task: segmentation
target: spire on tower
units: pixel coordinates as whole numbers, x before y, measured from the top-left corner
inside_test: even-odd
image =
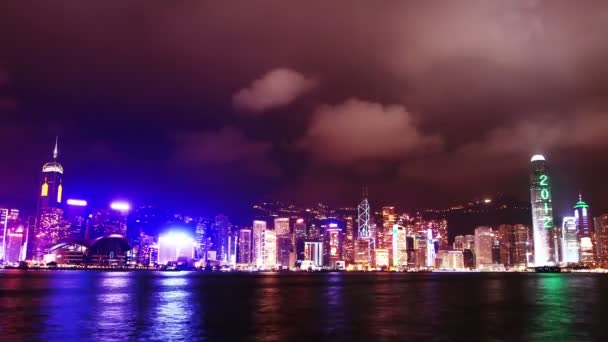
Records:
[[[58,136],[56,136],[56,140],[54,149],[53,154],[53,158],[56,159],[57,159],[58,155]]]

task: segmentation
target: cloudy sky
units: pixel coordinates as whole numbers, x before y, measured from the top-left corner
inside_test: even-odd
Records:
[[[0,3],[0,142],[4,156],[0,174],[0,201],[34,205],[41,163],[50,156],[55,135],[59,135],[67,194],[72,197],[85,197],[101,203],[117,196],[167,207],[214,212],[247,206],[256,199],[278,199],[307,204],[325,201],[338,206],[356,203],[362,185],[368,185],[373,205],[395,204],[403,208],[440,207],[499,192],[526,199],[529,159],[533,153],[545,153],[553,170],[557,212],[566,211],[580,189],[596,211],[608,211],[608,133],[608,3],[600,1],[347,1],[276,1],[125,1],[38,3],[7,1]]]

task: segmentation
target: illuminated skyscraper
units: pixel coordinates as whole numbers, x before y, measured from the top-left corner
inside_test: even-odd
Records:
[[[305,260],[312,261],[315,265],[319,267],[323,265],[323,243],[315,241],[305,241]]]
[[[374,257],[377,269],[378,268],[390,267],[389,266],[389,253],[387,249],[382,249],[378,248],[374,250]]]
[[[239,254],[238,262],[242,264],[250,264],[252,260],[251,258],[252,246],[252,230],[248,228],[243,228],[245,229],[240,229],[239,234],[238,244]]]
[[[294,232],[295,238],[294,245],[295,243],[296,260],[304,260],[304,242],[307,236],[305,219],[301,218],[297,218],[294,227]]]
[[[427,228],[426,241],[426,266],[429,267],[435,267],[435,242],[434,238],[433,231],[430,227],[428,230]]]
[[[268,230],[264,230],[262,236],[262,244],[263,242],[262,251],[263,251],[262,262],[263,268],[269,269],[273,268],[277,266],[277,239],[275,231]]]
[[[71,238],[79,240],[84,240],[85,237],[86,223],[88,215],[87,208],[87,202],[84,200],[69,199],[66,201],[67,207],[66,218],[70,228],[69,235]]]
[[[596,236],[596,252],[597,260],[604,267],[608,266],[608,214],[604,214],[594,219],[595,232]]]
[[[293,236],[290,232],[289,218],[275,218],[274,223],[276,237],[277,243],[277,262],[283,267],[294,267],[295,259],[292,264],[294,248]]]
[[[346,263],[350,264],[354,263],[355,255],[354,232],[354,222],[353,217],[349,216],[345,218],[346,233],[345,231],[343,242],[343,257]]]
[[[358,214],[357,221],[358,233],[357,237],[359,241],[357,241],[355,255],[355,262],[369,265],[371,262],[371,251],[375,246],[375,237],[372,230],[371,223],[371,214],[369,202],[367,198],[367,191],[364,190],[362,202],[358,206]],[[367,260],[363,259],[365,258],[364,252],[361,248],[365,247],[367,245]]]
[[[231,232],[231,224],[228,217],[224,215],[220,214],[215,217],[215,221],[214,225],[217,233],[217,240],[214,242],[216,243],[217,259],[222,263],[230,263],[229,256],[229,243]]]
[[[331,268],[336,268],[336,262],[342,260],[342,232],[337,223],[329,223],[328,227],[325,231],[324,238],[324,259],[325,265]]]
[[[582,195],[579,195],[579,201],[573,206],[577,232],[578,231],[580,243],[580,262],[587,263],[591,263],[595,261],[594,232],[591,220],[589,214],[589,205],[582,200]]]
[[[253,259],[257,268],[263,267],[264,263],[263,251],[264,241],[263,235],[266,230],[266,221],[258,220],[253,220]]]
[[[518,224],[513,227],[514,241],[513,239],[514,251],[514,256],[513,265],[516,266],[523,267],[527,266],[528,262],[529,250],[530,242],[529,235],[529,231],[528,227],[524,225]]]
[[[49,247],[57,243],[62,239],[67,237],[68,230],[62,229],[61,222],[63,215],[63,211],[61,207],[63,192],[63,186],[62,181],[64,169],[58,161],[58,144],[56,139],[52,160],[43,165],[38,203],[37,216],[37,221],[34,228],[33,241],[33,249],[27,249],[32,251],[32,257],[37,260],[41,260]]]
[[[497,235],[495,240],[498,242],[499,250],[499,262],[505,266],[511,266],[515,263],[514,258],[515,253],[514,242],[514,227],[511,225],[503,224],[498,227]]]
[[[290,234],[289,218],[275,218],[274,221],[275,233],[276,231],[277,236]]]
[[[481,269],[489,266],[493,264],[492,255],[492,250],[494,235],[490,227],[479,227],[475,229],[475,252],[476,268]]]
[[[555,242],[553,238],[554,222],[553,218],[551,188],[551,183],[546,164],[545,158],[541,155],[534,155],[531,160],[530,188],[533,226],[534,256],[534,266],[541,266],[554,265],[557,263]]]
[[[395,207],[391,206],[387,206],[382,208],[382,228],[378,230],[376,239],[377,243],[377,248],[386,249],[389,253],[389,263],[392,264],[391,260],[393,256],[392,249],[392,244],[393,240],[392,236],[393,230],[393,226],[396,222]]]
[[[392,230],[392,254],[393,252],[392,261],[392,267],[407,267],[407,232],[406,228],[398,224],[394,224]]]
[[[575,217],[564,217],[562,224],[562,236],[561,240],[562,256],[562,262],[567,263],[578,263],[580,259],[580,246],[579,239]]]

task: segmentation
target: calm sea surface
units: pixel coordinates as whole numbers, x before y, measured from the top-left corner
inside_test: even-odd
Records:
[[[481,341],[608,341],[608,275],[595,274],[415,273],[222,274],[209,274],[189,272],[140,272],[38,271],[0,270],[0,341],[85,341],[92,340],[115,341],[150,340],[162,341],[199,340],[226,341],[374,341],[378,340]]]

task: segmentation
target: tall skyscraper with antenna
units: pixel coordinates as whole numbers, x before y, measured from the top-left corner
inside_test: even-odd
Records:
[[[371,228],[371,215],[369,202],[367,196],[367,189],[363,188],[363,198],[358,207],[357,225],[358,229],[358,234],[355,255],[355,263],[371,265],[371,258],[372,250],[375,246],[374,242],[375,240],[370,228]]]
[[[36,219],[36,222],[32,236],[28,236],[28,245],[31,241],[31,250],[28,255],[37,260],[41,260],[49,247],[66,237],[69,232],[61,226],[63,211],[61,208],[63,197],[63,175],[64,171],[63,167],[58,160],[58,139],[56,139],[51,160],[43,165],[40,185]]]
[[[531,162],[530,187],[533,228],[534,252],[534,266],[552,266],[557,264],[557,251],[556,242],[554,236],[554,225],[552,205],[551,180],[544,156],[537,154],[532,157]]]

